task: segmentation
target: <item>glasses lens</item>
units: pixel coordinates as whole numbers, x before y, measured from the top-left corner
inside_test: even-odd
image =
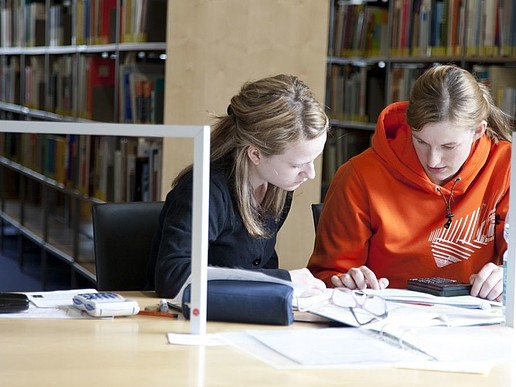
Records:
[[[346,308],[352,308],[356,306],[356,301],[351,291],[347,289],[343,288],[335,288],[332,294],[332,301],[335,305]]]
[[[353,314],[355,319],[359,325],[365,325],[371,323],[371,322],[379,320],[379,318],[368,311],[364,309],[360,308],[352,308],[351,310]]]
[[[362,308],[366,310],[372,314],[376,316],[381,316],[385,314],[386,310],[386,306],[385,301],[381,297],[375,296],[368,296],[364,301],[362,305]]]

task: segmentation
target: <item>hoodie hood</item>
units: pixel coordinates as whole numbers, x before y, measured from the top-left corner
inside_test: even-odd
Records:
[[[429,179],[420,162],[412,144],[412,132],[410,127],[406,122],[407,101],[394,103],[385,108],[379,116],[372,140],[372,149],[379,157],[396,178],[407,184],[418,188],[422,190],[439,194],[436,190],[438,186]],[[485,164],[488,158],[491,145],[491,141],[485,135],[475,143],[468,158],[458,173],[456,177],[460,177],[460,181],[453,189],[454,194],[459,195],[463,194],[476,175],[481,166]],[[453,179],[442,187],[444,192],[449,192],[455,179]]]

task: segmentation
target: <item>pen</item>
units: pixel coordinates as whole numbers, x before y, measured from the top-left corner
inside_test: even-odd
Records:
[[[141,315],[152,316],[156,317],[160,317],[177,318],[178,316],[178,314],[166,312],[153,311],[147,310],[142,310],[137,314]]]
[[[171,309],[173,309],[182,313],[182,309],[181,306],[174,304],[170,302],[167,302],[168,307]]]

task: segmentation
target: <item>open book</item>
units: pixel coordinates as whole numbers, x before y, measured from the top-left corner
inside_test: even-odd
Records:
[[[289,368],[303,366],[322,366],[395,365],[395,367],[467,373],[488,373],[495,361],[512,359],[515,348],[514,333],[510,328],[501,326],[491,327],[430,327],[407,330],[402,334],[377,332],[361,328],[335,328],[280,330],[251,330],[244,332],[223,332],[218,334],[231,344],[240,348],[276,368]]]
[[[500,324],[504,322],[504,317],[501,305],[471,296],[439,297],[423,293],[401,289],[386,289],[378,291],[366,289],[365,293],[382,297],[386,301],[387,311],[387,316],[376,323],[368,324],[367,328],[371,327],[381,331],[383,325],[402,325],[410,327],[447,326],[467,326]],[[300,310],[306,311],[346,325],[359,326],[350,309],[334,305],[330,300],[331,293],[339,290],[327,289],[325,293],[319,296],[304,298],[295,298],[292,304]]]
[[[338,306],[327,300],[334,289],[329,289],[321,296],[294,299],[293,304],[316,315],[351,326],[347,328],[336,328],[283,331],[249,331],[255,345],[260,344],[262,349],[269,348],[273,353],[282,355],[276,362],[288,367],[299,365],[392,364],[407,368],[418,368],[457,372],[488,372],[494,359],[508,359],[514,350],[513,346],[506,346],[502,349],[497,349],[513,337],[512,331],[499,324],[504,322],[503,310],[496,304],[472,297],[448,297],[445,301],[438,297],[400,289],[390,289],[386,291],[371,291],[371,294],[383,296],[386,300],[387,316],[360,327],[349,308]],[[267,358],[273,355],[268,351]],[[494,327],[483,326],[498,324]]]

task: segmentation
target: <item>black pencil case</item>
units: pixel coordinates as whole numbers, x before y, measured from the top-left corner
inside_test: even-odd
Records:
[[[4,293],[0,292],[0,313],[14,313],[21,312],[28,309],[29,305],[29,300],[25,294],[15,293]]]
[[[246,323],[280,325],[290,325],[294,319],[292,305],[293,288],[289,285],[277,283],[239,280],[209,280],[207,287],[207,320],[212,321],[237,322]],[[191,289],[189,284],[184,291],[182,301],[182,311],[187,320],[190,316],[190,309],[189,305]]]

